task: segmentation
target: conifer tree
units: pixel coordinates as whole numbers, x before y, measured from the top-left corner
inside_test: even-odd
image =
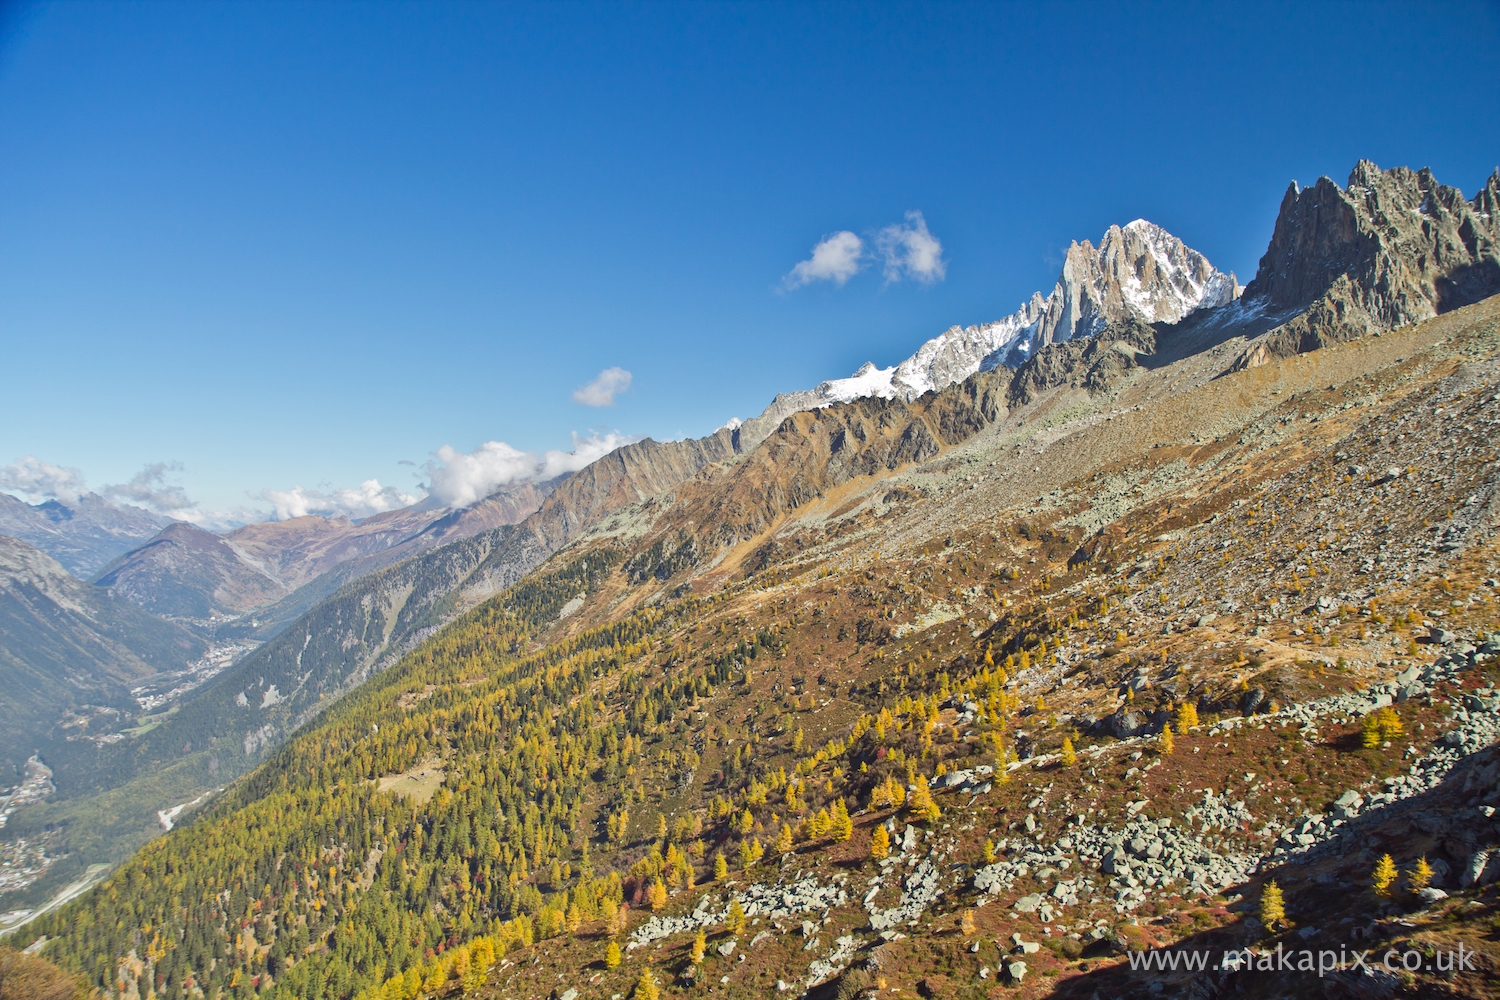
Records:
[[[1070,737],[1065,737],[1062,746],[1060,755],[1062,764],[1066,767],[1071,768],[1076,764],[1076,752]]]
[[[737,935],[743,932],[746,924],[746,914],[739,900],[735,898],[731,902],[725,923],[726,927],[732,935]]]
[[[1175,742],[1171,725],[1169,723],[1164,725],[1160,740],[1160,750],[1163,755],[1170,755],[1174,752],[1175,746]]]
[[[619,945],[616,941],[611,940],[606,948],[604,959],[606,967],[612,970],[616,968],[621,964],[622,958],[621,951]]]
[[[690,955],[690,960],[693,965],[696,965],[702,961],[706,952],[706,935],[704,930],[700,927],[696,934],[691,946]]]
[[[1377,864],[1372,874],[1372,884],[1377,894],[1385,896],[1390,894],[1390,888],[1397,877],[1398,871],[1390,854],[1384,854]]]
[[[1285,923],[1285,914],[1283,892],[1273,879],[1266,883],[1262,891],[1259,912],[1259,918],[1261,922],[1268,930],[1273,929]]]
[[[809,830],[812,839],[818,839],[828,834],[831,828],[831,820],[826,809],[819,809],[809,823]]]
[[[783,855],[791,851],[793,844],[793,835],[790,825],[783,824],[774,845],[774,850],[776,854]]]
[[[660,995],[658,984],[650,969],[646,968],[642,970],[633,993],[633,1000],[659,1000]]]
[[[1415,868],[1409,873],[1407,878],[1409,887],[1415,892],[1427,887],[1431,882],[1434,872],[1424,854],[1419,860]]]
[[[876,826],[871,838],[870,856],[877,861],[885,858],[890,854],[890,839],[884,825],[880,824]]]
[[[725,879],[728,874],[728,866],[722,852],[716,852],[714,859],[713,873],[715,881]]]
[[[1185,733],[1190,729],[1199,725],[1198,713],[1194,702],[1184,701],[1178,708],[1177,712],[1178,732]]]
[[[1393,740],[1404,736],[1404,728],[1399,715],[1394,708],[1387,706],[1376,713],[1381,740]]]
[[[647,892],[647,900],[653,912],[662,910],[668,900],[668,891],[660,876],[652,880]]]
[[[842,798],[835,800],[834,811],[832,819],[832,829],[833,837],[836,842],[846,842],[852,838],[853,828],[853,822],[845,802]]]
[[[932,796],[927,782],[924,776],[916,775],[913,789],[908,798],[907,807],[913,815],[930,822],[934,822],[942,815]]]

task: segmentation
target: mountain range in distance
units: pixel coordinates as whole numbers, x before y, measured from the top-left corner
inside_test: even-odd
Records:
[[[58,558],[74,558],[71,570],[159,615],[207,623],[256,613],[254,624],[219,629],[220,633],[268,637],[342,583],[416,553],[505,524],[517,523],[533,513],[556,485],[556,480],[510,486],[467,508],[452,510],[427,502],[361,519],[308,516],[258,523],[219,534],[89,495],[72,509],[54,500],[32,507],[10,497],[0,509],[0,528]],[[1111,226],[1096,249],[1087,241],[1071,245],[1056,286],[1045,298],[1039,293],[1013,315],[994,323],[951,329],[922,345],[912,357],[885,370],[868,363],[850,378],[826,381],[814,389],[778,395],[761,415],[749,421],[732,421],[740,451],[749,451],[791,413],[870,396],[912,400],[999,365],[1016,367],[1041,346],[1089,335],[1128,316],[1147,322],[1176,322],[1194,311],[1227,305],[1239,294],[1238,283],[1162,228],[1139,219],[1122,228]]]
[[[145,612],[129,600],[76,579],[50,556],[19,540],[0,535],[0,677],[0,706],[6,723],[0,729],[0,759],[18,774],[22,763],[38,749],[37,742],[47,732],[59,733],[64,740],[124,739],[116,730],[139,711],[132,690],[158,676],[186,671],[190,663],[207,653],[207,644],[189,630]]]
[[[23,541],[47,553],[78,579],[88,579],[110,561],[148,541],[172,522],[170,518],[127,504],[117,505],[91,492],[67,503],[53,498],[33,506],[7,493],[0,492],[0,534]]]

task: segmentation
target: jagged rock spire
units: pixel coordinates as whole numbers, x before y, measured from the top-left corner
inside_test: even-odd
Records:
[[[1430,170],[1398,167],[1383,171],[1368,159],[1356,163],[1344,189],[1325,176],[1304,190],[1293,181],[1284,196],[1269,247],[1260,262],[1256,277],[1245,290],[1246,301],[1262,301],[1272,311],[1307,308],[1331,293],[1337,296],[1350,328],[1385,329],[1417,321],[1500,292],[1500,212],[1500,170],[1472,202],[1465,201],[1459,189],[1437,183]]]

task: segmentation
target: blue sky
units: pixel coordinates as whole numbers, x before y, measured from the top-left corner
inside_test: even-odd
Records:
[[[0,21],[0,466],[25,457],[79,471],[89,484],[179,485],[203,510],[272,509],[264,490],[336,491],[372,479],[412,494],[438,449],[456,457],[494,441],[524,453],[571,449],[572,434],[698,435],[761,410],[774,394],[848,374],[867,359],[889,366],[950,325],[995,320],[1053,283],[1066,245],[1143,216],[1249,281],[1288,180],[1344,179],[1357,158],[1431,168],[1470,194],[1500,161],[1500,128],[1478,109],[1500,90],[1498,6],[1345,5],[365,4],[70,3],[7,6]],[[943,248],[943,280],[887,282],[876,265],[847,280],[787,288],[783,279],[824,235],[849,229],[867,240],[917,210]],[[629,388],[591,396],[577,391],[610,367],[630,372]],[[150,463],[176,463],[160,477],[138,475]]]

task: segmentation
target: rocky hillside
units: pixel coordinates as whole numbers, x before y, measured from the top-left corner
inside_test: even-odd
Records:
[[[877,394],[789,415],[759,440],[734,427],[699,441],[635,444],[562,483],[525,522],[434,550],[348,585],[214,684],[200,704],[137,741],[137,760],[250,772],[71,905],[28,926],[41,952],[115,995],[181,998],[241,994],[273,998],[745,996],[1490,996],[1496,968],[1500,704],[1500,295],[1292,355],[1236,363],[1316,309],[1270,302],[1262,284],[1253,298],[1153,322],[1131,311],[915,400]],[[1258,965],[1276,951],[1410,953],[1415,966],[1313,971]],[[1380,280],[1347,266],[1332,281],[1371,302]],[[1461,942],[1471,952],[1463,969],[1441,964]],[[13,819],[30,836],[46,811]]]

